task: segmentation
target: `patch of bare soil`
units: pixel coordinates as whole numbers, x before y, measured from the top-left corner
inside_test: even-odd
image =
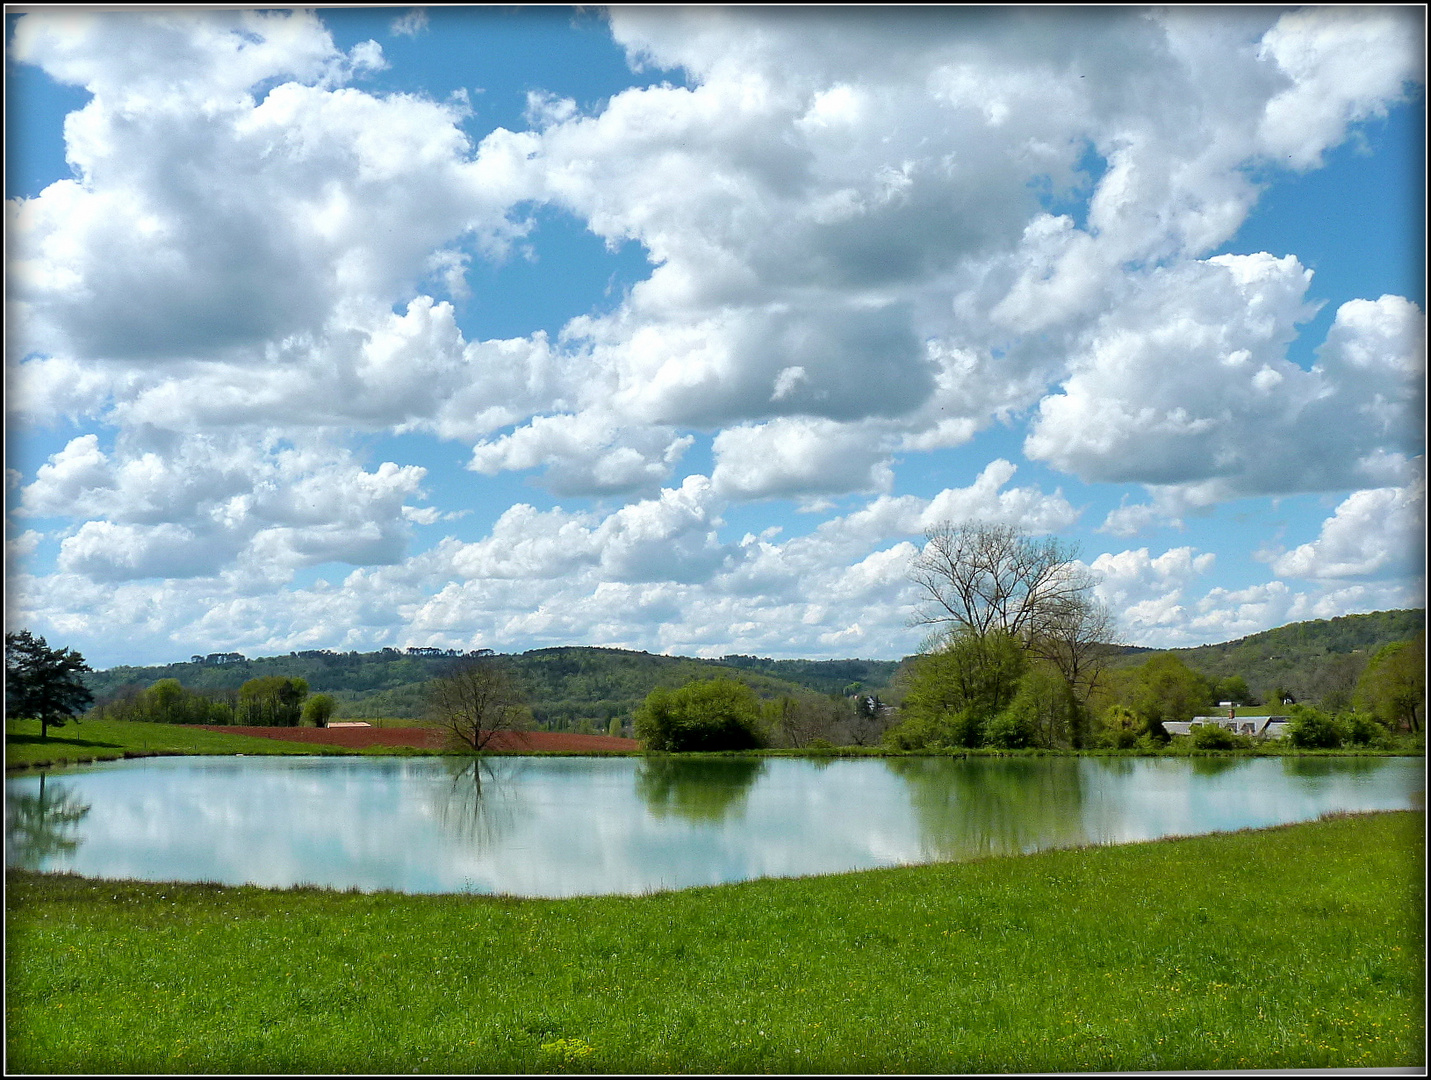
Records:
[[[432,728],[319,728],[203,725],[206,729],[219,732],[329,745],[356,749],[374,746],[400,746],[437,750],[445,746],[445,732]],[[486,746],[487,751],[512,753],[549,752],[589,753],[639,750],[638,740],[599,735],[551,732],[497,732]]]

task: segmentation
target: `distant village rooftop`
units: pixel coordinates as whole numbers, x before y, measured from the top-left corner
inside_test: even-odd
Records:
[[[1227,708],[1227,715],[1197,716],[1186,722],[1163,721],[1163,726],[1169,735],[1189,735],[1194,727],[1205,724],[1220,726],[1235,734],[1263,738],[1282,738],[1291,720],[1290,716],[1254,716],[1238,718],[1235,711],[1242,703],[1220,702],[1219,706]]]

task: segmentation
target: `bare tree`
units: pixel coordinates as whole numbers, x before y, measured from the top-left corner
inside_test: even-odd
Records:
[[[767,707],[767,715],[772,719],[782,741],[795,748],[803,748],[816,738],[830,738],[846,712],[844,699],[812,694],[802,694],[797,697],[785,696]]]
[[[943,626],[981,638],[998,630],[1025,641],[1042,630],[1049,621],[1069,614],[1094,583],[1086,570],[1075,565],[1076,547],[1051,538],[1039,541],[1013,526],[976,523],[958,527],[947,521],[926,530],[926,545],[911,565],[910,576],[926,593],[913,623]]]
[[[926,545],[911,566],[910,576],[924,591],[923,603],[911,621],[941,627],[946,632],[982,639],[995,632],[1009,633],[1031,654],[1053,663],[1082,702],[1086,702],[1102,675],[1117,628],[1112,614],[1091,596],[1096,580],[1091,572],[1076,561],[1077,547],[1052,538],[1037,540],[1014,526],[976,523],[960,526],[945,522],[926,530]]]
[[[444,675],[433,680],[428,687],[428,707],[430,715],[445,728],[454,743],[474,751],[482,751],[498,732],[524,729],[529,713],[523,704],[521,690],[510,672],[493,659],[482,657],[462,659]]]
[[[1101,680],[1112,654],[1110,647],[1116,636],[1116,620],[1106,606],[1093,599],[1086,592],[1063,599],[1034,621],[1034,628],[1027,638],[1027,648],[1032,654],[1053,663],[1081,703],[1086,704]],[[1091,576],[1075,574],[1088,577],[1084,589],[1091,590],[1093,582]]]
[[[859,746],[875,745],[890,725],[893,710],[876,696],[860,693],[851,701],[844,725],[845,736],[851,744]]]

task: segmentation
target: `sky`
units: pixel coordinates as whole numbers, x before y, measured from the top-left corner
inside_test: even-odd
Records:
[[[936,524],[1003,523],[1074,545],[1127,644],[1169,648],[1230,640],[1293,621],[1425,604],[1425,31],[1423,8],[326,8],[313,11],[169,9],[92,12],[36,7],[6,19],[6,625],[81,651],[94,667],[175,662],[196,653],[432,646],[518,651],[560,645],[608,646],[680,655],[899,659],[921,645],[910,563]]]

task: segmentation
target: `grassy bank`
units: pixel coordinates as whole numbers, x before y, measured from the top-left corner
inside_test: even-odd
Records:
[[[761,881],[657,895],[549,901],[105,882],[11,871],[7,876],[7,1067],[18,1072],[976,1072],[1410,1066],[1424,1064],[1424,814],[1403,812],[1339,818],[1260,831],[806,879]]]
[[[5,766],[9,768],[74,764],[95,761],[168,754],[264,755],[269,754],[350,754],[356,752],[335,747],[208,731],[197,726],[123,721],[87,720],[50,729],[49,737],[41,739],[38,720],[6,720]],[[393,753],[393,748],[374,748],[363,753]]]

